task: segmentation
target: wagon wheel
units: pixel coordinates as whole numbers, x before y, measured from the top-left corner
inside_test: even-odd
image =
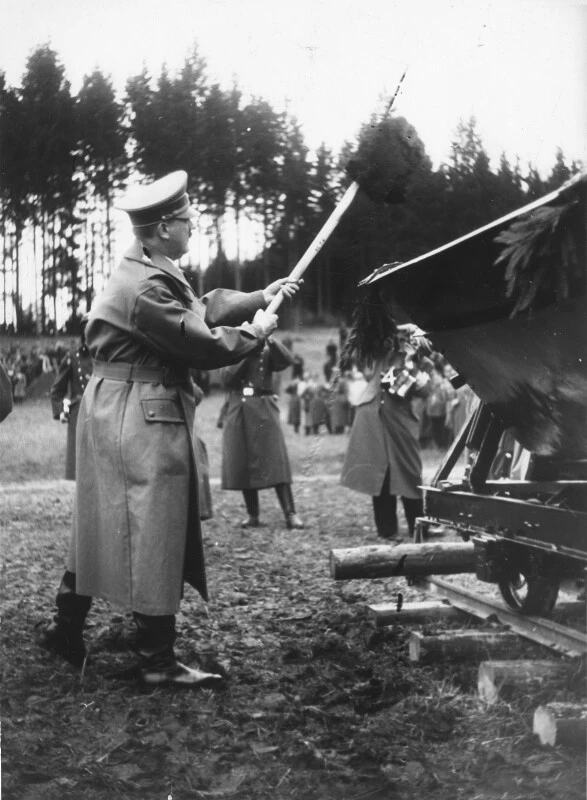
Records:
[[[497,582],[502,596],[508,606],[524,614],[548,615],[553,609],[557,599],[560,583],[558,577],[537,574],[532,570],[522,567],[514,572],[504,576]]]

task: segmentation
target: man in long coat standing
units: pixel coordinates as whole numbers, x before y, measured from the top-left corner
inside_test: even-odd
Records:
[[[290,351],[278,341],[270,338],[259,353],[249,356],[236,366],[226,367],[222,372],[222,383],[228,391],[227,402],[223,425],[222,471],[222,489],[242,490],[248,515],[240,525],[244,528],[260,527],[259,490],[274,486],[288,529],[301,529],[305,525],[296,512],[291,486],[292,480],[291,472],[274,385],[274,375],[292,365],[293,357]]]
[[[195,399],[189,368],[211,369],[233,364],[260,348],[277,323],[277,317],[263,310],[280,289],[290,298],[297,290],[297,284],[281,280],[252,295],[218,289],[198,300],[175,261],[187,252],[195,213],[188,202],[186,172],[179,171],[130,192],[119,207],[128,213],[137,238],[92,309],[85,336],[95,367],[81,403],[78,420],[76,502],[68,563],[57,597],[57,614],[42,635],[40,644],[80,666],[86,655],[82,627],[94,595],[131,610],[137,627],[142,682],[149,685],[171,684],[195,687],[219,677],[180,664],[174,655],[175,620],[185,579],[208,600],[198,504],[198,486],[193,440]]]

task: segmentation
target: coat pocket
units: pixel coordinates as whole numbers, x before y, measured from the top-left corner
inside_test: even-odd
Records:
[[[181,407],[176,400],[169,398],[153,398],[151,399],[143,399],[141,402],[145,419],[149,423],[165,423],[184,424],[184,419]]]

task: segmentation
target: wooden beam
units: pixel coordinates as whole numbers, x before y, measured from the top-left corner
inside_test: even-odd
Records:
[[[536,708],[533,719],[533,731],[538,737],[542,745],[557,746],[561,745],[584,751],[587,739],[587,709],[586,705],[571,703],[553,702]]]
[[[505,656],[522,647],[522,641],[515,633],[507,632],[464,631],[451,631],[453,632],[432,636],[424,635],[419,632],[412,632],[409,641],[409,658],[411,662],[429,661],[449,658],[453,659],[466,658],[486,658],[490,656]]]
[[[448,604],[440,604],[436,601],[423,601],[425,602],[404,603],[398,612],[398,603],[387,603],[375,604],[367,606],[370,615],[378,627],[396,624],[422,624],[433,621],[462,620],[469,616],[464,612]]]
[[[493,705],[500,699],[516,693],[532,692],[550,685],[558,687],[576,666],[564,661],[544,660],[530,660],[506,661],[485,661],[480,664],[478,675],[478,690],[480,698],[489,705]]]
[[[384,545],[374,545],[332,550],[330,554],[330,563],[331,575],[334,580],[345,580],[365,578],[421,576],[425,575],[475,573],[474,543],[449,542],[420,544],[405,544],[396,546]]]

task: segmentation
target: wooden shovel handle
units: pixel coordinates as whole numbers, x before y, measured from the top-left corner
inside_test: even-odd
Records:
[[[320,250],[338,224],[343,214],[348,208],[355,196],[359,188],[359,184],[353,181],[347,189],[344,195],[304,254],[295,266],[289,276],[289,280],[298,280],[304,273],[311,262]],[[267,312],[271,313],[275,313],[283,301],[283,293],[280,291],[273,299],[267,308]]]

